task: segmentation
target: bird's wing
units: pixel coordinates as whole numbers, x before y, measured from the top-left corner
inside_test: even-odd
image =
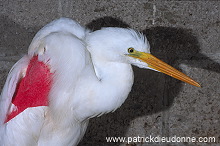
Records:
[[[19,60],[12,68],[9,73],[2,91],[0,99],[0,108],[1,106],[0,115],[0,125],[4,123],[7,113],[9,109],[10,103],[11,105],[12,98],[15,92],[17,85],[21,78],[23,78],[25,76],[26,70],[28,66],[30,59],[28,56],[25,56]]]

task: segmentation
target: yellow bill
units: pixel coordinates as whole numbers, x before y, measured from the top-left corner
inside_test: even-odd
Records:
[[[141,52],[137,51],[134,51],[131,53],[127,55],[138,59],[142,61],[147,63],[149,68],[151,68],[158,71],[168,75],[182,81],[195,86],[197,87],[201,87],[199,83],[195,81],[183,73],[172,67],[159,59],[148,53]]]

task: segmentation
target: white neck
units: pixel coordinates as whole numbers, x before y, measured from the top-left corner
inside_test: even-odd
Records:
[[[96,75],[99,80],[93,89],[95,90],[95,95],[93,98],[93,106],[89,106],[91,107],[90,111],[92,117],[113,111],[120,107],[127,97],[130,91],[133,84],[133,73],[131,65],[124,63],[110,62],[93,59],[93,64],[95,69]]]

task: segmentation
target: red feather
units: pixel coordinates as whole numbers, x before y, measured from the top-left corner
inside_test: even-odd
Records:
[[[12,112],[8,114],[6,119],[5,122],[7,122],[13,118],[15,117],[26,109],[31,107],[44,106],[48,106],[48,98],[49,92],[51,88],[52,77],[52,73],[50,73],[50,70],[48,66],[43,62],[38,61],[38,56],[34,56],[30,61],[30,62],[27,69],[25,77],[21,79],[18,85],[17,86],[15,93],[13,97],[12,102],[16,107],[16,110],[13,110]]]

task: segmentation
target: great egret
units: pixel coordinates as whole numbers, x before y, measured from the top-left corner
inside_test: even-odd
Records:
[[[169,75],[173,77],[193,85],[200,87],[198,83],[150,54],[150,47],[146,38],[141,33],[131,29],[119,28],[105,28],[91,32],[73,20],[66,18],[61,18],[50,23],[41,29],[33,39],[29,47],[28,54],[19,60],[12,68],[8,76],[1,95],[0,104],[0,144],[6,146],[32,146],[36,145],[41,146],[68,146],[77,145],[84,134],[90,118],[104,114],[115,110],[120,107],[127,97],[132,87],[133,81],[133,73],[131,64],[142,68],[152,69]]]

